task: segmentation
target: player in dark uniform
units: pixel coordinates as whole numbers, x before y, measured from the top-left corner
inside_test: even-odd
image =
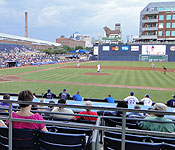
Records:
[[[163,67],[164,71],[165,76],[166,75],[167,69],[164,65]]]
[[[171,99],[167,102],[167,106],[174,107],[175,107],[175,95],[171,95],[173,96],[173,99]]]
[[[47,93],[44,94],[43,98],[50,99],[56,98],[56,96],[53,92],[52,94],[50,88],[49,90],[48,88]]]
[[[65,89],[63,89],[63,92],[59,93],[58,97],[61,99],[62,99],[66,100],[71,98],[71,95],[65,91],[67,90]]]

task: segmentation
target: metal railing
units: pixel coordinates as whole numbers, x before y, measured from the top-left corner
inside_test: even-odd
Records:
[[[98,135],[98,131],[100,130],[104,131],[115,131],[120,132],[122,133],[122,137],[121,150],[125,150],[125,134],[127,133],[134,134],[138,134],[138,131],[142,131],[141,134],[151,135],[158,136],[170,137],[174,137],[175,134],[171,133],[158,132],[142,130],[132,129],[126,129],[126,113],[129,112],[134,112],[147,113],[156,114],[171,115],[175,115],[175,112],[167,112],[155,111],[141,110],[122,108],[111,108],[107,107],[91,106],[70,105],[60,104],[52,104],[48,103],[32,102],[15,101],[9,100],[0,100],[0,102],[4,102],[9,104],[9,116],[7,117],[1,117],[0,115],[0,119],[7,120],[9,120],[9,150],[12,150],[12,123],[13,121],[24,122],[37,123],[41,124],[54,125],[66,127],[72,127],[79,128],[81,124],[81,128],[94,129],[94,136],[92,142],[92,150],[95,150],[97,147],[96,143]],[[111,127],[100,125],[100,122],[101,118],[105,118],[105,116],[99,117],[101,116],[99,116],[95,125],[91,124],[84,124],[72,122],[53,121],[47,120],[42,121],[40,120],[22,119],[16,118],[12,118],[12,105],[13,103],[18,104],[27,104],[34,105],[49,106],[60,107],[74,108],[85,109],[87,108],[93,110],[101,110],[114,111],[118,111],[122,112],[122,126],[121,128],[117,127]],[[175,123],[174,121],[165,121],[161,123],[167,122],[165,123]],[[137,118],[134,120],[139,120],[150,121],[152,120],[137,119]],[[37,112],[45,113],[45,111],[39,111]],[[89,116],[89,115],[81,115],[84,116]],[[91,116],[91,114],[90,117],[97,117],[95,116]],[[118,118],[116,117],[109,117],[112,118]],[[154,122],[160,122],[158,121],[151,121]]]

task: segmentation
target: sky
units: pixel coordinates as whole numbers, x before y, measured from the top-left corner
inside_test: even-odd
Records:
[[[107,26],[108,27],[113,30],[116,23],[121,23],[122,37],[123,41],[126,41],[126,36],[137,35],[139,32],[139,28],[140,12],[148,3],[153,2],[167,2],[170,0],[106,0],[0,0],[0,33],[3,33],[21,36],[25,36],[25,12],[28,12],[28,37],[43,40],[55,42],[57,37],[58,39],[62,34],[66,37],[70,37],[73,33],[78,32],[83,35],[88,35],[97,39],[99,33],[101,37],[104,37],[104,32],[103,27]]]

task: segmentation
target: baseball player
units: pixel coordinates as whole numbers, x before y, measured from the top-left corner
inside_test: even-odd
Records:
[[[135,104],[140,102],[139,101],[134,95],[134,92],[132,92],[131,91],[130,96],[127,97],[123,100],[126,102],[128,102],[128,105],[137,105]]]
[[[152,100],[150,99],[148,94],[146,94],[144,98],[140,100],[140,101],[144,103],[145,106],[152,106]]]
[[[97,67],[97,72],[100,72],[100,64],[98,62]]]

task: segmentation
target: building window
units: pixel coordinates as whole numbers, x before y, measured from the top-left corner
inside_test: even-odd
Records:
[[[148,32],[147,35],[151,35],[151,32]]]
[[[163,31],[159,31],[158,34],[158,36],[163,36]]]
[[[171,15],[166,15],[166,20],[171,20]]]
[[[165,8],[161,7],[160,6],[159,11],[164,11],[164,9]]]
[[[159,20],[164,20],[164,15],[159,15]]]
[[[166,31],[166,36],[170,36],[170,31]]]
[[[175,36],[175,31],[172,31],[171,34],[173,36]]]
[[[151,18],[152,20],[152,16],[148,16],[149,21]]]
[[[172,15],[172,20],[175,20],[175,15]]]
[[[163,28],[164,27],[164,23],[159,23],[159,28]]]
[[[172,28],[175,28],[175,23],[172,23]]]
[[[166,23],[166,28],[170,28],[171,27],[171,23]]]

